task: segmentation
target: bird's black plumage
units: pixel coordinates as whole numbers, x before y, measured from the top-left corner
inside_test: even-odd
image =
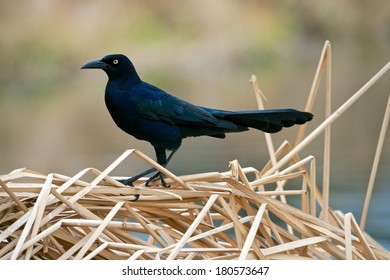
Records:
[[[109,78],[105,92],[105,99],[106,105],[114,121],[122,130],[138,139],[148,141],[154,147],[158,163],[165,166],[180,146],[183,138],[203,135],[220,138],[225,138],[225,133],[246,131],[250,127],[270,133],[278,132],[284,127],[288,127],[297,124],[303,124],[312,119],[313,115],[307,112],[303,112],[292,109],[257,110],[237,111],[228,111],[197,106],[171,95],[156,87],[141,80],[132,63],[126,56],[119,54],[115,54],[106,56],[99,60],[92,61],[82,66],[82,70],[92,68],[105,70]],[[152,168],[138,175],[125,180],[124,183],[131,184],[139,178],[157,170]],[[159,176],[165,186],[161,173],[157,173],[148,180],[147,185],[151,180]],[[168,150],[172,152],[167,159],[166,153]]]

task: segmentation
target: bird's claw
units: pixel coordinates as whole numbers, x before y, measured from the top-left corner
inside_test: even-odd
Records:
[[[122,179],[117,181],[125,185],[132,187],[134,187],[133,183],[135,180],[131,177],[127,179]],[[133,202],[137,201],[140,197],[140,194],[134,194],[135,198],[129,201]]]
[[[134,202],[135,202],[140,198],[140,194],[135,194],[135,196],[134,194],[135,198],[129,201]]]
[[[146,187],[149,187],[151,182],[156,179],[159,178],[163,187],[167,188],[171,188],[169,184],[168,186],[164,179],[164,174],[160,172],[157,172],[146,181],[145,184]],[[135,177],[131,177],[126,179],[121,179],[117,181],[119,182],[130,187],[134,187],[134,182],[139,179],[136,175]],[[132,200],[130,201],[134,202],[138,200],[140,196],[139,194],[134,194],[135,198]]]
[[[151,182],[159,177],[160,180],[163,187],[168,188],[170,188],[170,185],[167,185],[164,179],[164,174],[160,172],[158,172],[152,176],[145,182],[145,186],[147,186],[148,187]]]
[[[132,187],[134,187],[134,185],[133,184],[135,180],[131,177],[130,178],[117,180],[119,182],[125,185]]]

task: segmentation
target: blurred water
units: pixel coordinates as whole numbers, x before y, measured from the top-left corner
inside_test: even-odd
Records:
[[[372,195],[365,228],[365,231],[370,235],[378,242],[387,249],[390,250],[390,206],[389,202],[390,198],[390,188],[388,184],[378,185],[374,190]],[[354,191],[353,186],[352,188],[336,189],[331,190],[330,197],[331,205],[334,209],[338,209],[345,213],[352,212],[356,220],[360,224],[364,200],[366,194],[362,192]]]

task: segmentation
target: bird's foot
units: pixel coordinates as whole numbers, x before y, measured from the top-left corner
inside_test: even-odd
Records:
[[[145,182],[145,186],[149,186],[149,185],[151,182],[159,177],[160,180],[163,187],[168,188],[170,188],[170,185],[167,185],[164,179],[164,174],[160,172],[155,173],[153,176],[152,176]]]
[[[134,196],[135,198],[130,200],[131,202],[135,202],[140,198],[140,194],[135,194]]]
[[[134,187],[133,183],[137,180],[132,177],[129,177],[131,178],[116,180],[119,182],[125,185],[132,187]]]
[[[118,182],[123,183],[121,184],[127,185],[131,187],[134,187],[133,182],[137,181],[133,179],[133,177],[131,177],[127,179],[118,180]],[[134,202],[138,200],[140,197],[140,195],[138,194],[134,194],[135,198],[131,200],[130,201]]]
[[[155,174],[148,179],[146,180],[145,185],[147,187],[149,187],[151,182],[156,179],[159,178],[163,187],[167,188],[171,188],[169,184],[168,186],[164,179],[164,174],[160,172],[156,172]],[[139,179],[141,177],[139,176],[135,176],[125,179],[117,180],[121,183],[125,185],[127,185],[131,187],[134,187],[133,183]],[[139,194],[134,194],[135,198],[132,200],[133,202],[138,200],[140,196]]]

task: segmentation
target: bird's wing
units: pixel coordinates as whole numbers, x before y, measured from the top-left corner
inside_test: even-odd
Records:
[[[172,124],[179,125],[187,125],[199,127],[217,127],[224,128],[233,124],[216,118],[209,112],[201,108],[167,93],[158,88],[146,83],[142,83],[139,87],[132,90],[139,94],[133,94],[132,98],[139,114],[143,117],[148,119],[162,121]]]

